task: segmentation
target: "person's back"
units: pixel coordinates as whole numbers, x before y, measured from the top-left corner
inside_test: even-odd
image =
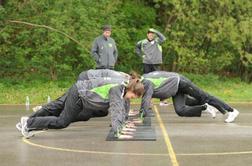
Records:
[[[155,71],[143,75],[142,78],[142,82],[144,86],[145,92],[142,98],[141,109],[142,110],[148,111],[150,107],[151,98],[154,97],[152,98],[166,99],[173,96],[177,93],[178,89],[179,81],[180,79],[179,74],[173,72],[159,71]]]
[[[119,78],[127,80],[131,77],[129,75],[125,73],[112,70],[108,69],[91,69],[86,71],[80,72],[82,73],[78,76],[78,80],[86,80],[99,78],[106,77],[116,78],[120,79]]]
[[[112,79],[111,77],[103,77],[105,78],[100,77],[102,78],[90,79],[92,80],[77,81],[76,84],[79,94],[83,100],[84,98],[86,103],[87,102],[90,104],[88,104],[86,109],[90,109],[95,108],[95,109],[99,108],[99,110],[104,110],[108,108],[109,98],[108,99],[109,90],[113,87],[123,85],[125,81],[125,79],[116,78]]]

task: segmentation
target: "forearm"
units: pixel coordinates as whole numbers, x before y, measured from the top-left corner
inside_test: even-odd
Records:
[[[150,96],[143,97],[142,99],[140,111],[148,111],[151,106],[150,104],[151,102],[152,96],[148,95]]]
[[[152,97],[153,93],[154,93],[154,89],[151,82],[147,80],[144,79],[143,82],[145,91],[142,98],[141,109],[141,111],[147,111],[149,110]]]
[[[113,132],[117,132],[117,130],[120,130],[122,128],[123,122],[124,117],[121,111],[117,110],[113,110],[112,112],[111,110],[111,123]]]
[[[155,29],[150,29],[152,32],[156,34],[158,38],[161,43],[165,41],[166,39],[166,38],[162,33]]]

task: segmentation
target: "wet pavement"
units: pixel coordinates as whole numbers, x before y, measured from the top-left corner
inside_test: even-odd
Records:
[[[165,166],[243,166],[247,166],[252,165],[252,104],[233,105],[240,111],[240,115],[235,123],[229,124],[224,123],[225,116],[219,113],[215,119],[210,118],[206,113],[200,118],[188,118],[178,117],[173,110],[173,106],[163,107],[154,107],[160,113],[152,119],[152,124],[156,130],[156,141],[106,141],[106,137],[110,129],[110,115],[103,118],[95,118],[88,121],[71,124],[68,128],[60,130],[49,130],[37,133],[33,138],[27,140],[22,138],[21,133],[16,130],[15,125],[19,120],[21,116],[31,114],[31,112],[25,111],[15,111],[8,109],[0,109],[0,130],[1,134],[0,141],[0,166],[45,166],[58,165],[63,166],[67,165],[104,166],[129,166]]]

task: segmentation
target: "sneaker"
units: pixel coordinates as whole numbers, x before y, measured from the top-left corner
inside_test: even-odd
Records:
[[[160,104],[158,105],[163,106],[168,106],[170,104],[168,102],[164,101],[160,101]]]
[[[22,128],[21,122],[18,122],[16,125],[16,128],[19,129],[17,130],[21,132]]]
[[[27,139],[28,139],[33,136],[35,135],[31,132],[29,130],[27,127],[27,119],[28,121],[29,117],[21,117],[21,124],[22,128],[21,126],[21,132],[23,136]]]
[[[42,108],[42,106],[37,106],[32,108],[33,112],[36,112]]]
[[[208,109],[204,110],[212,116],[212,118],[216,118],[216,108],[212,106],[207,103],[206,104],[207,108]]]
[[[239,114],[239,110],[238,112],[235,108],[233,111],[234,112],[228,112],[228,116],[226,120],[224,121],[227,123],[229,123],[234,122],[234,121],[237,117]]]

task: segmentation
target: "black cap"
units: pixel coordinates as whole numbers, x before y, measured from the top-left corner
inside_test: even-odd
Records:
[[[104,25],[102,29],[104,30],[102,31],[111,31],[112,30],[110,25]]]

